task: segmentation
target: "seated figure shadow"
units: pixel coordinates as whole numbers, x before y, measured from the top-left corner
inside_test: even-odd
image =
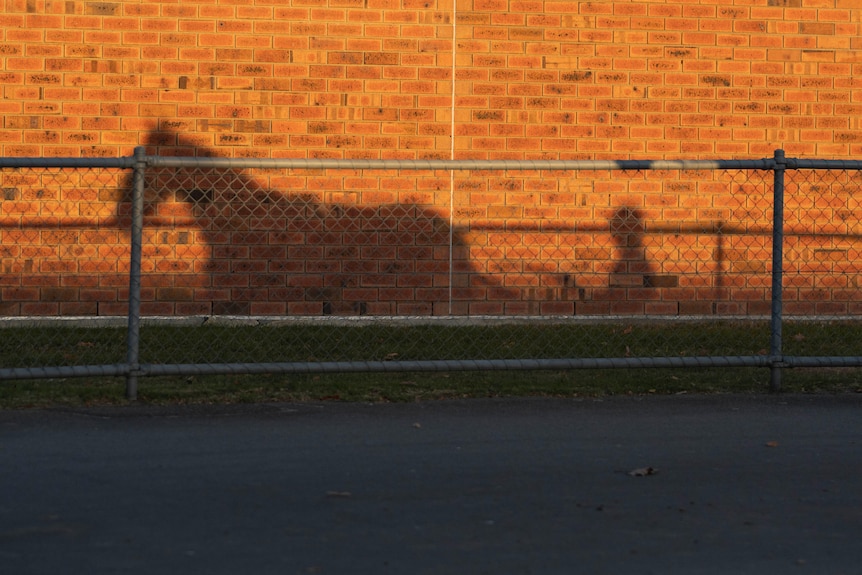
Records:
[[[646,231],[646,224],[640,209],[629,206],[618,207],[608,222],[615,253],[615,260],[609,276],[609,287],[651,287],[652,278],[655,273],[655,265],[647,260],[644,239]]]

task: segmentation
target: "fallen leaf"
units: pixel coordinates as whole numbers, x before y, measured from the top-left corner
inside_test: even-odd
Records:
[[[649,467],[638,468],[628,472],[628,475],[634,477],[641,477],[654,475],[658,473],[658,469],[653,468],[648,466]]]
[[[778,447],[779,443],[776,441],[770,441],[765,444],[768,447]]]
[[[347,498],[352,497],[352,493],[348,491],[327,491],[325,496],[332,498]]]

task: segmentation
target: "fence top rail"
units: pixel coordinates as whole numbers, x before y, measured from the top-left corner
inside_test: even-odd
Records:
[[[142,148],[138,148],[135,156],[113,158],[29,157],[0,157],[0,168],[134,168],[137,161],[143,161],[147,166],[180,168],[261,169],[342,169],[479,171],[486,170],[604,171],[677,170],[717,170],[728,169],[773,170],[778,164],[775,158],[728,160],[724,159],[704,160],[521,160],[439,159],[413,160],[389,159],[325,159],[303,158],[224,158],[144,155]],[[780,161],[783,168],[790,169],[862,170],[862,160],[836,160],[787,158]]]
[[[126,169],[134,167],[135,161],[135,157],[101,158],[79,158],[63,157],[45,158],[23,157],[0,157],[0,168],[115,168]]]
[[[206,158],[147,156],[146,161],[148,166],[180,168],[184,167],[238,169],[345,169],[410,170],[545,170],[549,171],[600,170],[698,170],[744,169],[766,170],[772,169],[775,163],[773,159],[747,160],[430,160],[358,159],[328,159],[294,158],[275,159],[263,158]]]
[[[862,170],[862,161],[858,160],[836,160],[814,159],[787,159],[787,167],[791,169],[804,169],[827,170]]]

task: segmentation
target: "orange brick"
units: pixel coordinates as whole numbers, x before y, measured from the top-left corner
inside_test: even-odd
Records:
[[[785,0],[767,6],[741,5],[719,0],[696,4],[623,2],[585,3],[533,0],[474,2],[470,12],[459,11],[454,75],[456,99],[452,102],[452,13],[414,1],[375,0],[362,10],[323,0],[293,8],[242,3],[219,5],[192,2],[157,6],[107,3],[75,6],[77,14],[65,14],[67,4],[55,3],[45,14],[0,14],[5,36],[0,41],[4,155],[66,154],[88,156],[128,153],[141,141],[154,152],[245,157],[449,157],[453,116],[457,157],[530,158],[604,158],[689,155],[705,157],[767,155],[779,144],[793,154],[856,158],[862,149],[858,77],[862,67],[856,55],[859,8],[843,0],[829,6]],[[540,205],[518,185],[498,198],[474,193],[472,208],[484,217],[506,218],[592,217],[587,205],[561,208]],[[688,293],[666,291],[675,301],[652,302],[652,294],[630,290],[619,295],[648,302],[627,310],[633,313],[725,313],[756,310],[757,300],[704,305],[681,306]],[[583,301],[536,305],[545,292],[523,291],[532,279],[524,275],[511,303],[486,309],[519,313],[610,312],[610,304]],[[310,302],[294,294],[291,301],[240,302],[232,309],[279,313],[353,313],[336,301]],[[375,174],[348,180],[360,190],[384,190],[391,194],[365,200],[392,203],[427,183],[397,181]],[[441,308],[418,301],[375,301],[396,293],[371,290],[362,301],[365,310],[439,312]],[[158,302],[158,291],[147,293],[154,308],[176,312],[207,309],[207,302]],[[447,210],[447,179],[429,186],[426,201]],[[493,284],[512,262],[474,262]],[[340,178],[328,184],[311,180],[292,189],[335,189],[354,199]],[[679,190],[681,207],[697,201],[697,192]],[[643,194],[645,189],[631,181],[615,193]],[[534,191],[557,182],[555,176],[528,185]],[[89,310],[73,302],[62,302],[59,311]],[[216,234],[202,234],[200,242],[215,241]],[[818,309],[845,309],[827,302]],[[594,269],[607,269],[611,255]],[[251,298],[251,291],[232,294]]]

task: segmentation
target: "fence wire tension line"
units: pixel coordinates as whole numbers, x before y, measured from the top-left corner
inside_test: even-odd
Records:
[[[128,399],[136,400],[140,378],[154,376],[652,368],[754,367],[770,369],[769,389],[779,391],[785,367],[862,367],[862,355],[830,345],[829,324],[862,325],[862,161],[787,158],[781,149],[772,158],[745,160],[507,160],[279,159],[156,156],[139,146],[133,156],[118,158],[0,158],[0,337],[0,380],[123,376]],[[805,329],[825,325],[820,344]]]

